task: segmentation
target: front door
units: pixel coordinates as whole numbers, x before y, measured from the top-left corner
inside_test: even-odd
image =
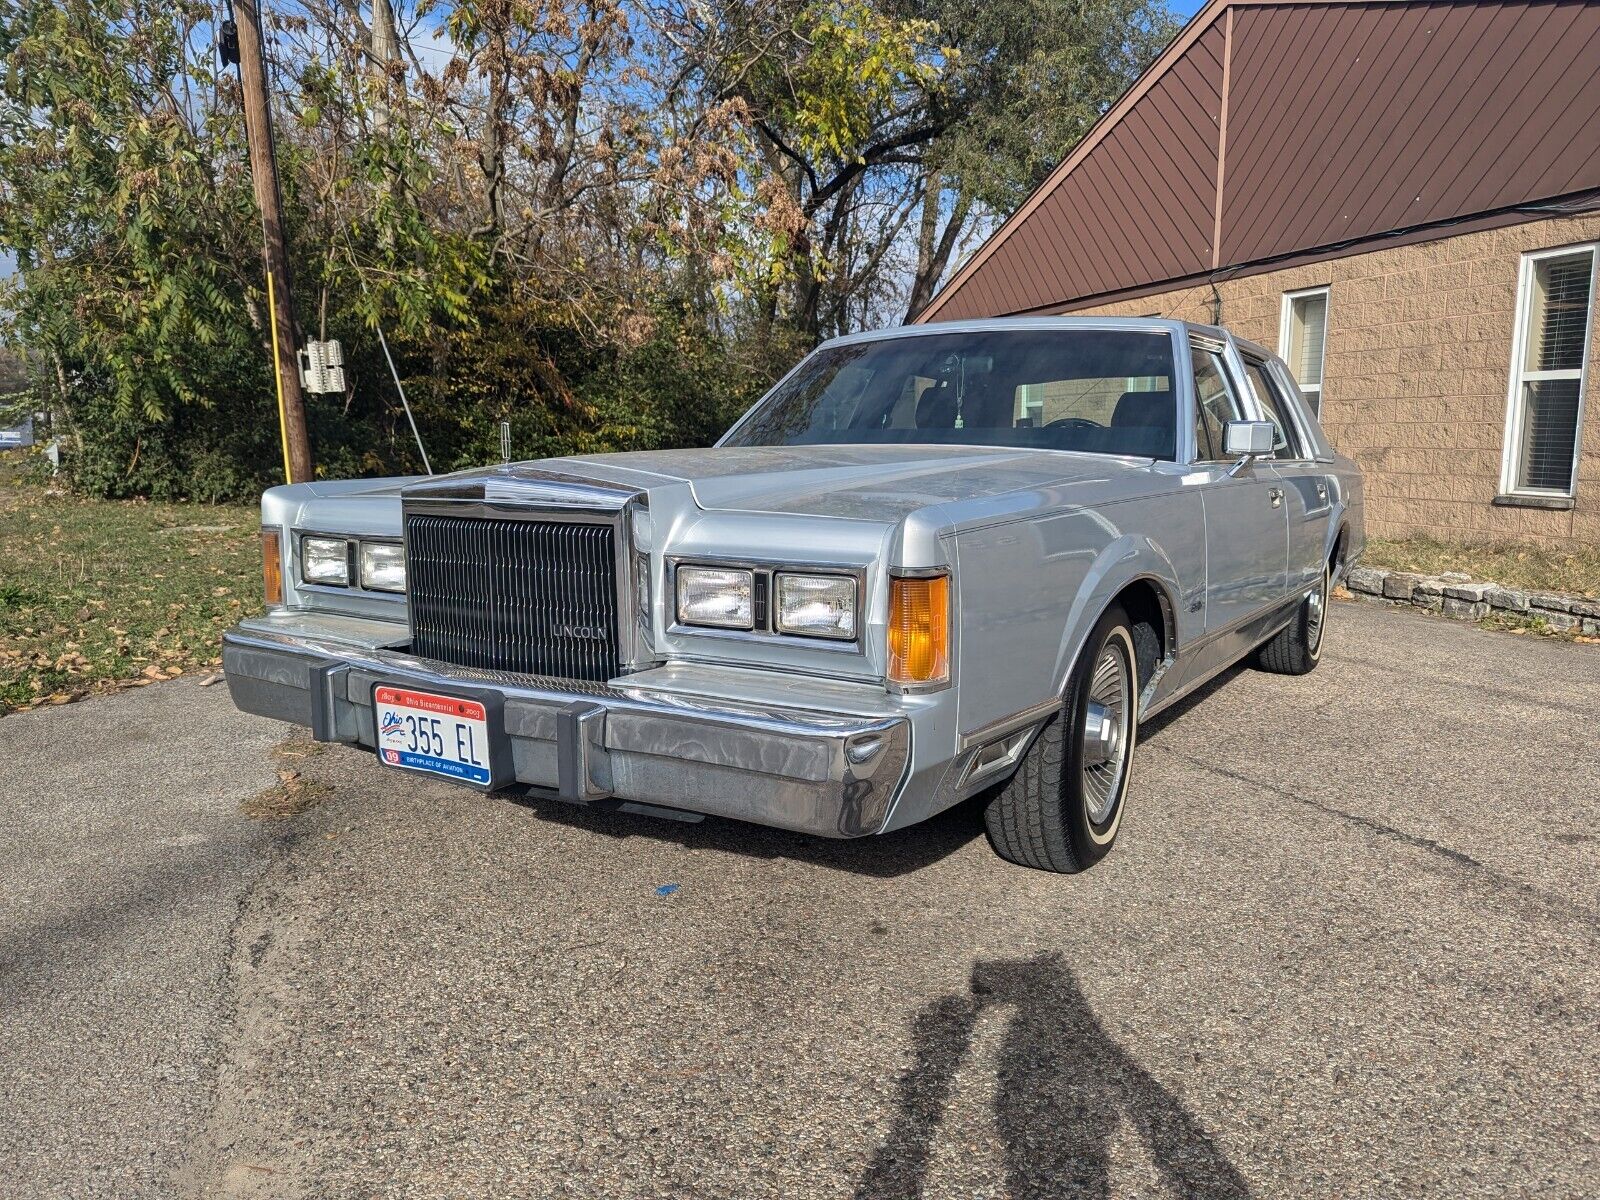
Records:
[[[1198,411],[1196,433],[1198,455],[1206,459],[1194,465],[1212,476],[1200,490],[1205,514],[1207,569],[1205,600],[1206,651],[1195,668],[1204,673],[1243,654],[1259,638],[1259,624],[1280,608],[1287,590],[1288,526],[1285,482],[1269,462],[1256,460],[1229,474],[1238,463],[1223,453],[1223,430],[1227,421],[1252,419],[1242,403],[1238,387],[1225,366],[1221,350],[1197,341],[1191,348]]]

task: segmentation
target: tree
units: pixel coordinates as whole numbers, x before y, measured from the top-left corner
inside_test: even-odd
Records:
[[[263,13],[290,253],[306,332],[344,341],[350,390],[307,405],[319,469],[328,475],[412,471],[418,464],[375,331],[383,328],[437,467],[466,466],[494,453],[497,422],[511,420],[520,454],[643,447],[704,440],[818,337],[893,320],[929,295],[967,244],[1018,203],[1143,64],[1167,28],[1162,9],[1139,0],[540,0],[266,0]],[[17,250],[21,283],[0,319],[37,368],[35,385],[59,413],[78,485],[116,494],[239,496],[276,479],[278,461],[262,282],[235,81],[214,68],[215,8],[195,0],[0,0],[0,241]]]
[[[873,191],[879,171],[916,164],[923,149],[941,134],[951,120],[941,102],[943,76],[954,53],[940,42],[937,25],[920,17],[893,15],[863,0],[783,0],[761,5],[724,0],[708,4],[690,3],[666,17],[667,36],[683,49],[683,78],[700,77],[716,98],[737,104],[758,155],[749,167],[756,210],[752,223],[772,242],[763,300],[771,317],[785,316],[812,339],[840,320],[839,300],[854,290],[840,275],[853,234],[871,223],[882,198]],[[890,244],[903,221],[891,208],[888,227],[879,229],[879,244]]]
[[[946,80],[954,120],[923,160],[915,201],[919,210],[915,268],[908,291],[905,315],[908,320],[924,307],[948,272],[956,248],[980,216],[1010,214],[1045,178],[1176,34],[1178,24],[1163,5],[1146,0],[897,0],[905,7],[932,19],[960,54]]]
[[[759,152],[757,194],[776,245],[773,277],[788,286],[786,316],[813,338],[898,313],[914,314],[931,296],[966,234],[1014,208],[1138,74],[1176,27],[1165,8],[1151,0],[786,0],[759,6],[728,0],[687,6],[674,26],[691,69],[706,71],[718,93],[743,103]]]
[[[20,338],[62,366],[92,365],[111,387],[117,406],[159,421],[183,405],[209,403],[218,390],[242,380],[258,383],[264,367],[252,363],[266,330],[244,264],[255,262],[253,208],[236,111],[213,109],[194,89],[214,83],[207,72],[184,70],[194,23],[209,17],[205,6],[76,0],[64,6],[33,2],[7,6],[0,38],[0,241],[14,249],[25,283],[10,317]]]

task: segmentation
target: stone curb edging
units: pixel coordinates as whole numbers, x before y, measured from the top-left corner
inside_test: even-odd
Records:
[[[1495,614],[1527,620],[1541,620],[1553,630],[1600,638],[1600,600],[1570,595],[1513,589],[1491,582],[1473,581],[1470,576],[1456,571],[1433,576],[1381,568],[1354,566],[1343,583],[1353,594],[1412,606],[1462,620],[1480,620]]]

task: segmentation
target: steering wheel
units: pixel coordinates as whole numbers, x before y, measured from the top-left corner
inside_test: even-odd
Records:
[[[1089,419],[1075,416],[1069,416],[1056,419],[1046,424],[1045,429],[1099,430],[1104,428],[1097,423]]]

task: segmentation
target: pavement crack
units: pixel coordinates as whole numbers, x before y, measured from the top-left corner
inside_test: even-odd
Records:
[[[300,849],[311,833],[309,814],[272,823],[276,833],[266,851],[264,863],[240,897],[226,940],[224,967],[217,985],[223,1001],[222,1039],[217,1048],[208,1087],[207,1114],[193,1150],[173,1179],[181,1194],[209,1200],[291,1200],[308,1190],[297,1169],[301,1165],[287,1155],[281,1114],[266,1113],[259,1102],[260,1082],[272,1072],[273,1053],[284,1042],[293,990],[287,981],[302,960],[304,944],[317,922],[318,898],[307,885],[308,872]]]
[[[1468,873],[1477,881],[1535,902],[1548,915],[1553,914],[1577,923],[1591,937],[1600,931],[1600,913],[1575,905],[1505,873],[1473,856],[1430,838],[1410,833],[1388,824],[1251,776],[1163,746],[1146,743],[1144,749],[1156,751],[1212,774],[1255,788],[1314,811],[1343,821],[1376,836],[1399,843],[1437,857],[1457,871]]]

